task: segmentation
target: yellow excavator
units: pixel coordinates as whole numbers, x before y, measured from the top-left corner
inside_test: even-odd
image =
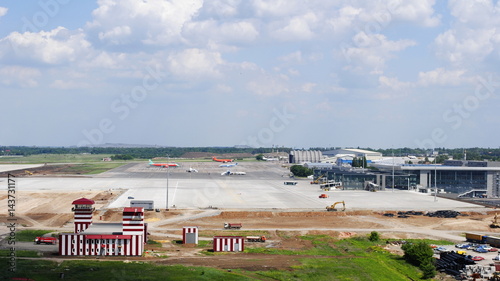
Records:
[[[315,180],[310,182],[310,184],[319,184],[321,179],[328,173],[325,173],[321,175]]]
[[[491,227],[489,228],[500,228],[500,224],[498,222],[498,217],[496,212],[494,218],[492,222],[489,226]]]
[[[326,209],[328,211],[339,211],[339,209],[334,208],[337,207],[335,206],[341,203],[342,205],[342,209],[340,209],[340,211],[345,211],[345,202],[343,201],[338,201],[340,202],[336,202],[330,206],[327,206]]]

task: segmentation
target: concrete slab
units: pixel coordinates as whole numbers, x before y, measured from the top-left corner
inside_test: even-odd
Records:
[[[30,169],[43,166],[43,164],[0,164],[0,172],[4,172],[17,170]]]

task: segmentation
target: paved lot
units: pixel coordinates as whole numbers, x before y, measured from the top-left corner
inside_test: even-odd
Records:
[[[9,171],[26,169],[30,169],[43,166],[43,164],[0,164],[0,172],[4,172]]]
[[[289,171],[276,163],[262,162],[241,163],[235,167],[219,167],[220,163],[210,162],[182,163],[181,167],[170,169],[150,167],[145,164],[129,164],[93,177],[29,177],[17,179],[17,190],[37,191],[50,190],[72,191],[79,190],[106,190],[127,189],[125,193],[107,207],[116,208],[129,206],[131,197],[137,200],[154,200],[156,208],[165,208],[167,195],[167,173],[168,175],[168,193],[169,207],[192,209],[212,207],[231,209],[310,209],[324,210],[326,206],[338,201],[345,201],[349,210],[361,209],[382,210],[420,210],[424,211],[450,209],[462,211],[469,210],[486,210],[481,206],[440,198],[435,202],[432,196],[406,191],[389,191],[375,192],[338,190],[326,192],[331,197],[327,199],[318,199],[319,194],[323,193],[317,185],[311,185],[308,180],[297,180],[298,185],[284,185],[284,181],[290,180],[286,175]],[[245,171],[246,175],[221,176],[221,173],[229,169],[233,171]],[[190,167],[197,169],[199,173],[189,173],[185,171]],[[6,190],[8,185],[0,180],[0,190]]]

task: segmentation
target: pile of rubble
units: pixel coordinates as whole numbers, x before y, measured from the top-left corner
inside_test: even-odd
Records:
[[[433,212],[429,212],[426,214],[425,215],[430,217],[447,218],[455,218],[461,214],[460,212],[451,210],[438,210],[440,211]]]

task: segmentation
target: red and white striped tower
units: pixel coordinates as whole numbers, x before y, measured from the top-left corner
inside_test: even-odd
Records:
[[[71,203],[75,206],[71,209],[74,213],[74,219],[75,233],[79,233],[87,229],[92,223],[92,214],[94,210],[93,204],[96,203],[92,200],[84,198],[77,199]]]
[[[144,207],[128,207],[123,209],[123,235],[144,235],[145,230],[144,219]]]

